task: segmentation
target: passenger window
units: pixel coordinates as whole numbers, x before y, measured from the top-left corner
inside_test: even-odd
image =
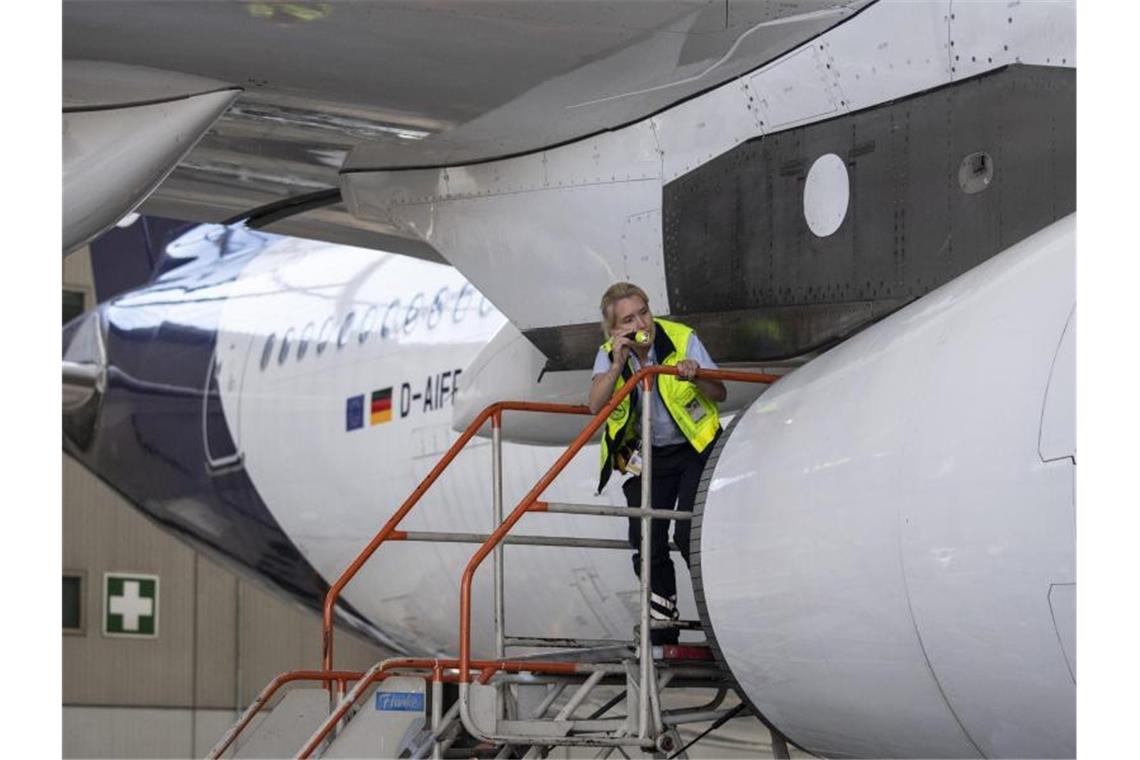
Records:
[[[362,318],[360,328],[358,334],[358,343],[364,344],[372,331],[375,327],[375,323],[379,313],[377,306],[370,306],[365,312]]]
[[[280,365],[284,363],[288,356],[288,353],[291,346],[291,340],[294,333],[295,332],[293,328],[289,328],[283,336],[278,357],[278,364]]]
[[[400,307],[400,303],[399,299],[395,299],[390,303],[385,312],[381,329],[381,338],[387,338],[396,333],[398,326],[396,313]]]
[[[332,317],[328,317],[321,327],[317,340],[316,349],[318,355],[323,353],[331,336],[336,320]]]
[[[454,322],[458,323],[465,317],[473,290],[474,290],[470,283],[465,283],[457,296],[453,310],[452,318]]]
[[[298,361],[302,360],[306,354],[310,342],[315,331],[315,325],[312,321],[306,324],[301,333],[298,345],[297,354]]]
[[[260,369],[264,371],[268,365],[273,352],[276,337],[275,333],[269,335],[264,345],[263,352],[260,362]]]
[[[339,332],[337,342],[338,348],[342,348],[347,342],[350,332],[350,331],[355,319],[355,312],[349,312],[346,316]]]
[[[405,313],[403,326],[405,334],[410,333],[414,328],[416,320],[418,319],[423,306],[423,303],[426,299],[422,292],[416,294]]]
[[[429,329],[434,329],[438,324],[445,309],[448,296],[448,289],[445,285],[437,293],[434,298],[429,312],[427,318],[427,325]]]

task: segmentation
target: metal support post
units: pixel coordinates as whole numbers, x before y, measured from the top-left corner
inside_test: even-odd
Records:
[[[581,704],[607,673],[599,670],[592,673],[555,717],[555,722],[568,720],[572,718],[573,713]]]
[[[439,752],[440,758],[455,741],[459,732],[452,726],[458,717],[460,704],[456,701],[440,719],[438,728],[433,728],[426,742],[415,751],[412,756],[413,760],[419,760],[427,755],[429,747],[433,754],[433,759],[438,760],[434,752]],[[444,734],[450,733],[450,738],[444,738]]]
[[[491,530],[495,530],[503,523],[502,452],[502,412],[497,410],[492,416],[492,482],[493,520]],[[495,658],[504,659],[505,647],[504,637],[505,621],[504,596],[504,548],[501,543],[493,550],[494,596],[494,624]],[[505,703],[504,694],[505,686],[499,685],[495,691],[495,709],[496,721],[504,716]]]
[[[546,695],[540,704],[529,717],[531,719],[542,719],[553,704],[563,692],[569,683],[562,683],[560,684],[550,684]]]
[[[431,697],[432,701],[431,712],[431,730],[433,735],[432,744],[432,760],[440,760],[442,756],[442,745],[438,737],[442,720],[443,685],[440,669],[435,668],[431,684]]]
[[[643,514],[641,521],[640,560],[640,637],[639,649],[640,681],[638,738],[644,741],[648,736],[650,713],[650,700],[648,691],[652,688],[652,655],[650,641],[650,590],[652,517]],[[641,451],[642,455],[641,484],[641,508],[651,509],[652,450],[651,427],[653,384],[652,375],[642,379],[641,410]]]
[[[642,697],[638,676],[634,672],[634,667],[631,660],[624,660],[623,665],[625,670],[626,680],[626,724],[624,729],[624,735],[632,735],[637,729],[637,719],[639,702]]]
[[[331,716],[339,707],[346,697],[343,682],[335,689],[329,688],[329,715]],[[327,749],[335,739],[339,731],[340,725],[338,721],[333,727],[322,746]]]
[[[502,455],[502,445],[501,434],[502,416],[500,411],[492,415],[492,449],[493,517],[492,532],[503,522]],[[500,543],[493,551],[494,574],[495,657],[500,659],[504,657],[504,630],[505,626],[504,605],[504,582],[503,547]]]
[[[658,682],[656,669],[654,669],[651,674],[653,678],[652,688],[649,693],[651,700],[651,715],[655,733],[659,734],[664,731],[665,725],[662,718],[661,691],[665,689],[674,676],[673,672],[666,672]]]

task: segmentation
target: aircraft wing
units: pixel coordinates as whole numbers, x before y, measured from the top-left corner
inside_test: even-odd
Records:
[[[870,0],[763,3],[713,0],[516,2],[472,0],[433,2],[113,2],[72,0],[63,5],[63,52],[65,61],[100,61],[208,78],[240,87],[244,91],[140,208],[145,213],[203,222],[219,222],[285,199],[340,187],[340,171],[351,152],[367,166],[416,167],[462,164],[534,151],[628,124],[757,67],[852,16]],[[430,245],[382,221],[360,219],[337,202],[267,224],[270,231],[441,259]]]

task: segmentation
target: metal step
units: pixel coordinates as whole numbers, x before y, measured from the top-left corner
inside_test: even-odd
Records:
[[[324,688],[295,688],[286,693],[276,707],[250,729],[245,739],[238,744],[232,756],[236,758],[272,758],[293,757],[297,750],[329,714],[329,694]]]
[[[706,645],[696,645],[678,644],[676,645],[663,645],[659,647],[654,647],[654,659],[672,661],[715,661],[711,648]]]
[[[322,758],[399,757],[413,748],[414,740],[420,735],[428,721],[428,699],[423,678],[392,677],[382,682],[369,700],[362,703],[358,712],[336,736],[322,754]]]

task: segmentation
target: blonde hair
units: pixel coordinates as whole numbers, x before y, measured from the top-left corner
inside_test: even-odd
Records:
[[[602,315],[601,326],[603,334],[608,339],[614,316],[613,308],[617,301],[632,296],[640,297],[648,307],[649,301],[645,291],[636,285],[628,282],[617,282],[609,287],[602,296],[600,310]]]

